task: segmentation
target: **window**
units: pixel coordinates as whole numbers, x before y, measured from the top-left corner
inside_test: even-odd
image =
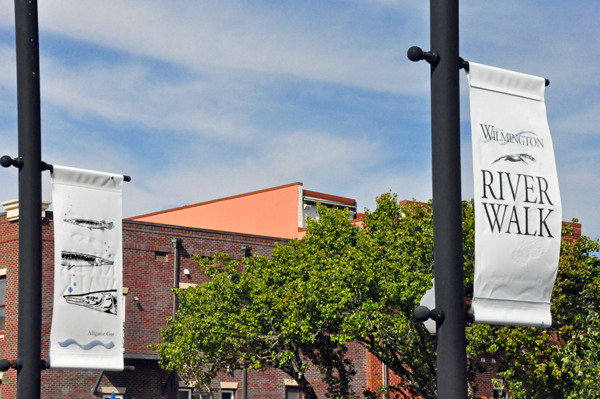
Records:
[[[235,399],[235,390],[222,390],[221,393],[221,399]]]
[[[285,399],[300,399],[302,398],[300,390],[298,387],[294,387],[286,386],[285,393]]]
[[[504,395],[506,396],[502,396],[502,389],[493,388],[493,398],[496,399],[509,399],[508,392]]]
[[[185,389],[179,388],[178,397],[178,399],[192,399],[192,389]]]
[[[5,276],[1,276],[0,279],[0,333],[2,333],[5,329],[5,311],[6,291],[6,283],[7,281]]]
[[[169,255],[165,252],[155,252],[155,259],[156,261],[167,262],[167,255]]]
[[[508,391],[503,397],[502,393],[504,389],[504,381],[501,379],[492,379],[493,393],[493,398],[496,399],[508,399]]]

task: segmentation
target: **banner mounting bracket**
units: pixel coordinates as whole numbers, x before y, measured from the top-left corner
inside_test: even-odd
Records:
[[[469,70],[469,62],[465,60],[461,57],[459,57],[459,69],[464,69],[468,74]],[[546,87],[549,86],[550,82],[550,80],[546,78],[544,78]]]

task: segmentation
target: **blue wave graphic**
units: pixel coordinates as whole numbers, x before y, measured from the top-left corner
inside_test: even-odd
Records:
[[[520,136],[524,134],[529,134],[539,137],[535,132],[531,131],[522,131],[518,133],[513,135],[515,138]],[[486,143],[492,140],[492,138],[485,140],[481,140],[482,143]],[[502,143],[499,143],[499,145],[503,146],[510,143],[507,141],[506,141]]]
[[[63,342],[59,342],[60,347],[67,347],[72,344],[78,345],[81,349],[85,350],[89,350],[94,347],[99,345],[104,347],[107,349],[111,349],[115,346],[113,342],[112,341],[106,344],[98,340],[94,340],[88,343],[89,344],[82,345],[75,340],[73,339],[68,339]]]

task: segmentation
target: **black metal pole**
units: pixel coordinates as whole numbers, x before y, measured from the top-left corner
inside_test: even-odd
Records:
[[[245,366],[243,370],[242,371],[242,399],[247,399],[248,397],[248,372],[246,366],[246,361],[244,365]],[[250,251],[251,253],[251,247],[245,245],[241,247],[242,251],[242,262],[244,257],[245,258],[246,258],[251,256]],[[243,263],[242,266],[243,268]]]
[[[446,316],[441,322],[437,321],[437,387],[439,399],[467,399],[467,368],[465,326],[464,279],[462,241],[461,191],[459,79],[459,0],[430,0],[430,9],[431,51],[440,57],[431,67],[432,156],[435,283],[436,308]]]
[[[242,372],[242,399],[247,399],[248,395],[248,377],[247,370],[245,367]]]
[[[17,377],[17,398],[22,399],[40,399],[41,369],[42,247],[41,203],[42,199],[41,176],[41,134],[38,21],[37,0],[15,0],[15,17],[16,39],[18,107],[18,140],[19,154],[23,162],[19,172],[19,283],[18,354],[19,366]]]
[[[180,259],[179,252],[179,246],[184,241],[180,238],[172,238],[173,252],[173,258],[174,256],[173,264],[174,268],[173,275],[173,288],[179,288]],[[176,317],[176,312],[178,308],[178,300],[177,296],[173,293],[173,297],[172,316],[174,320]]]

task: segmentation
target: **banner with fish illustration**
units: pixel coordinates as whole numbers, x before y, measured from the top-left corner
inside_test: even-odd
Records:
[[[475,265],[474,294],[471,311],[474,315],[476,323],[520,326],[550,327],[552,321],[550,307],[551,296],[558,267],[561,236],[562,208],[552,141],[546,115],[545,98],[545,79],[469,62],[469,73],[473,160],[475,217]]]
[[[122,297],[122,196],[123,175],[111,174],[65,167],[54,165],[52,175],[52,188],[55,246],[54,303],[50,339],[50,368],[88,369],[117,371],[123,370],[123,325],[124,317]]]

